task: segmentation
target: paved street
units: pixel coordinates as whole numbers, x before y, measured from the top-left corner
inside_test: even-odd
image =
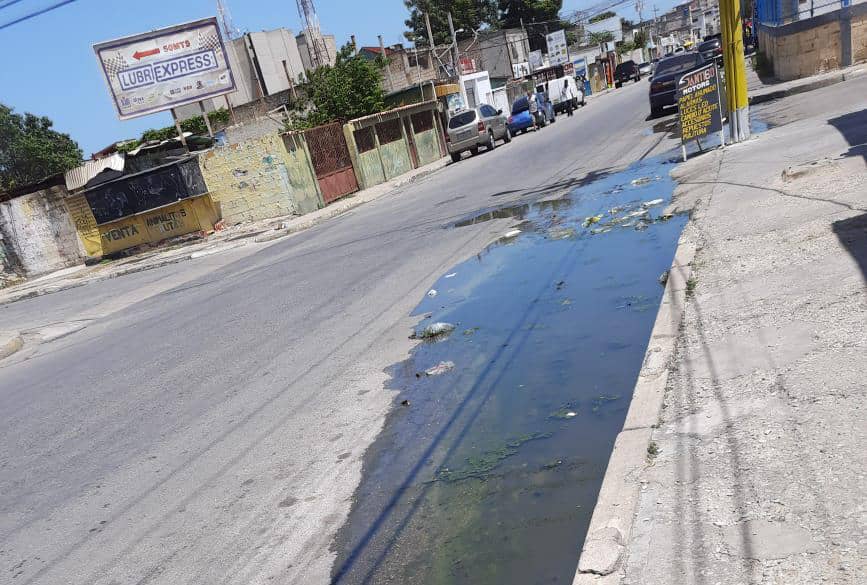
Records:
[[[253,253],[242,249],[0,307],[0,329],[21,330],[74,321],[76,332],[45,344],[29,347],[0,365],[0,582],[21,584],[232,583],[328,583],[337,552],[330,547],[349,512],[366,448],[376,438],[396,394],[383,390],[386,368],[404,359],[412,346],[406,335],[417,320],[408,315],[444,270],[477,253],[510,223],[504,219],[450,231],[443,225],[491,206],[565,193],[583,181],[676,146],[647,119],[647,83],[642,82],[592,101],[572,119],[561,116],[555,125],[445,169],[409,187]]]

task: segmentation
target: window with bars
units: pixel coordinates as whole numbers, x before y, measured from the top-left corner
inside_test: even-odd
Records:
[[[373,127],[366,127],[354,131],[354,138],[358,152],[363,153],[375,149],[376,145],[373,131]]]
[[[382,122],[376,125],[376,130],[379,141],[381,145],[398,141],[403,139],[399,118],[394,118],[394,119]]]
[[[432,130],[434,126],[433,117],[431,111],[426,111],[422,112],[419,112],[411,116],[412,125],[415,133],[418,134]]]

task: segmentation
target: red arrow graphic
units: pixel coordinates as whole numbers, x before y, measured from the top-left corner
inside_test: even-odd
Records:
[[[136,60],[140,60],[143,58],[151,56],[158,55],[160,51],[159,47],[151,50],[145,51],[137,51],[132,55]]]

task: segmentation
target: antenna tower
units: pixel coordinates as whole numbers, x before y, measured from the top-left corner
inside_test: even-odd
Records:
[[[330,60],[326,43],[324,38],[321,32],[319,20],[317,15],[313,0],[297,0],[299,15],[304,26],[304,32],[307,42],[307,49],[310,57],[312,68],[316,68],[330,64]]]
[[[224,34],[225,38],[229,40],[233,40],[242,36],[242,31],[234,26],[231,15],[228,8],[223,0],[217,0],[217,8],[218,18]]]

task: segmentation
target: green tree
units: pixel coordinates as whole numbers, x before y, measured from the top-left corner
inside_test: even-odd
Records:
[[[613,41],[614,37],[613,33],[609,31],[599,31],[597,32],[590,32],[588,35],[588,43],[591,45],[601,45],[605,43]]]
[[[499,0],[498,4],[500,12],[500,27],[505,28],[520,28],[522,20],[526,26],[534,22],[543,23],[549,23],[551,31],[556,30],[558,25],[559,18],[559,14],[563,4],[563,0]]]
[[[310,72],[306,89],[309,101],[309,112],[296,118],[293,128],[299,129],[312,127],[335,121],[344,121],[381,111],[384,107],[384,96],[380,83],[380,68],[384,63],[380,61],[372,62],[354,54],[353,47],[347,43],[338,53],[335,65],[322,67]]]
[[[451,12],[456,30],[464,29],[462,33],[458,33],[459,38],[471,37],[474,31],[485,25],[496,25],[498,21],[497,6],[496,0],[404,0],[404,4],[409,11],[409,17],[405,22],[408,30],[403,34],[407,39],[418,46],[427,46],[429,43],[424,14],[429,16],[435,44],[440,45],[452,43],[447,14]]]
[[[646,47],[648,40],[646,32],[642,30],[638,30],[640,31],[635,32],[633,38],[633,42],[636,48],[640,48],[642,49]]]
[[[593,23],[608,19],[617,16],[615,12],[609,10],[595,15],[588,20],[589,23]]]
[[[13,109],[0,103],[0,191],[6,190],[38,182],[52,175],[66,171],[81,164],[82,152],[77,143],[67,135],[53,130],[53,123],[48,117],[41,117],[28,113],[22,115],[14,113]]]

